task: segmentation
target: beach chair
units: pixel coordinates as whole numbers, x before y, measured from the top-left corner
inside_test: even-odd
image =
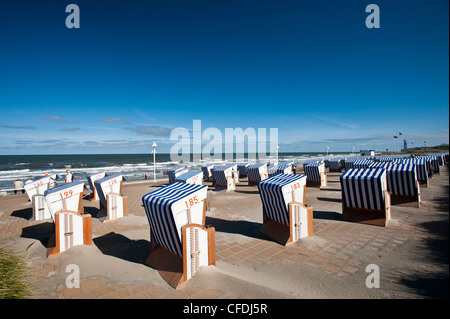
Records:
[[[101,220],[104,222],[109,221],[128,216],[128,197],[123,195],[122,194],[122,188],[123,176],[119,174],[113,174],[96,180],[94,182],[95,189],[97,190],[99,196],[100,206],[100,210],[106,209],[106,217]]]
[[[341,172],[342,167],[343,167],[342,163],[342,159],[338,158],[331,158],[333,159],[329,159],[329,171],[332,172]]]
[[[92,235],[91,214],[81,214],[74,211],[63,210],[55,213],[55,234],[49,241],[48,249],[47,253],[49,257],[66,251],[74,246],[81,245],[92,245]]]
[[[51,180],[50,176],[48,176],[29,182],[24,185],[24,188],[27,194],[30,201],[32,202],[33,198],[34,195],[39,194],[44,194],[44,192],[50,188],[49,186]]]
[[[201,171],[189,171],[175,178],[175,182],[184,183],[188,183],[192,184],[201,185],[203,184],[203,174],[205,174]]]
[[[306,175],[280,174],[268,178],[258,183],[258,188],[263,208],[263,223],[259,231],[283,245],[288,245],[294,243],[304,237],[312,237],[314,233],[313,230],[313,211],[312,207],[305,205]]]
[[[211,169],[215,166],[211,164],[209,165],[205,165],[201,167],[201,168],[203,172],[203,177],[205,181],[212,181],[212,176]]]
[[[82,204],[82,199],[84,188],[84,183],[80,181],[76,181],[74,182],[68,183],[49,189],[44,192],[44,197],[52,218],[55,223],[55,216],[58,211],[72,211],[83,214],[84,210]]]
[[[32,196],[32,201],[33,215],[32,219],[35,221],[50,219],[52,218],[52,216],[45,200],[44,194],[37,194]]]
[[[167,281],[172,287],[176,288],[189,280],[198,270],[202,266],[215,265],[215,229],[211,227],[206,227],[205,223],[207,200],[207,186],[175,182],[143,196],[142,200],[150,228],[150,253],[145,263],[158,271],[163,279]]]
[[[369,159],[359,159],[361,160],[357,160],[353,161],[352,169],[353,168],[359,169],[362,168],[368,168],[371,163],[372,165],[373,161]]]
[[[226,187],[227,191],[234,190],[235,190],[235,186],[234,167],[233,165],[223,165],[225,166],[220,166],[216,167],[212,170],[213,182],[216,188],[219,187]]]
[[[417,178],[421,187],[428,187],[429,181],[429,162],[424,158],[417,157],[417,158],[402,159],[395,162],[398,164],[411,164],[411,163],[416,165],[416,170]]]
[[[416,169],[416,165],[412,163],[408,164],[386,165],[387,183],[387,189],[391,196],[391,200],[392,204],[399,204],[408,205],[413,204],[419,208],[421,200],[420,195],[420,185],[417,176]]]
[[[242,178],[247,177],[247,167],[251,164],[247,163],[239,163],[241,164],[237,164],[237,169],[239,173],[239,178]]]
[[[327,176],[325,170],[325,164],[322,162],[312,162],[304,166],[304,172],[307,177],[307,186],[317,186],[321,188],[326,187],[327,185]]]
[[[106,174],[105,172],[101,172],[99,173],[87,176],[87,178],[89,186],[88,190],[91,194],[90,199],[90,201],[98,201],[99,199],[98,191],[96,190],[95,185],[95,181],[99,179],[103,178],[107,175]]]
[[[173,167],[167,170],[167,174],[169,179],[169,184],[175,182],[175,178],[189,171],[189,169],[182,167]]]
[[[386,226],[391,218],[391,206],[390,195],[387,189],[387,183],[386,170],[382,168],[369,168],[365,169],[349,169],[339,177],[342,191],[342,219],[346,221],[358,222],[373,225],[382,226]]]
[[[267,163],[258,163],[250,165],[247,168],[248,180],[248,184],[251,185],[255,185],[259,182],[267,178],[268,178],[268,167]]]
[[[268,169],[268,176],[270,177],[279,174],[291,174],[293,173],[292,164],[288,163],[284,164],[285,163],[280,163]]]

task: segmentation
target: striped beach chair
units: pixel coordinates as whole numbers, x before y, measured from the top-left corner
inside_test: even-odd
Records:
[[[205,226],[207,191],[208,186],[175,182],[143,196],[142,200],[150,228],[151,240],[151,252],[146,260],[146,264],[158,270],[160,274],[172,287],[176,288],[190,279],[200,267],[215,264],[215,228]]]
[[[237,169],[239,173],[239,178],[242,178],[247,177],[247,167],[251,164],[247,163],[239,163],[241,164],[237,164]]]
[[[268,173],[269,177],[279,174],[291,174],[293,173],[292,164],[288,163],[284,164],[285,163],[280,163],[268,169]]]
[[[355,169],[362,168],[368,168],[371,163],[372,165],[373,161],[369,159],[362,159],[360,160],[353,161],[353,168],[357,168]]]
[[[175,182],[175,178],[189,171],[190,170],[184,167],[173,167],[167,170],[167,174],[169,179],[169,184]]]
[[[188,183],[192,184],[201,185],[203,184],[203,171],[189,171],[175,178],[175,182],[184,183]]]
[[[94,182],[95,189],[97,190],[99,196],[100,206],[100,210],[104,210],[106,207],[106,217],[100,219],[105,222],[128,216],[128,197],[123,195],[122,194],[122,188],[123,176],[120,174],[112,174],[96,180]]]
[[[404,204],[415,203],[419,208],[420,204],[420,186],[417,177],[416,169],[416,165],[412,163],[407,164],[400,164],[388,166],[386,167],[387,181],[387,189],[391,196],[392,203],[400,203]]]
[[[203,179],[206,181],[212,181],[212,176],[211,169],[215,166],[211,164],[209,165],[205,165],[201,167],[201,168],[203,172]]]
[[[332,172],[341,172],[341,170],[343,166],[343,159],[339,158],[332,158],[330,159],[329,160],[329,171]]]
[[[402,159],[398,161],[395,162],[398,164],[411,164],[411,163],[416,165],[416,170],[417,178],[419,182],[422,187],[428,187],[429,179],[429,162],[424,158],[417,157],[417,158]]]
[[[327,178],[325,170],[325,164],[322,162],[312,162],[307,164],[303,167],[304,171],[304,172],[307,177],[307,186],[319,186],[320,188],[328,186],[327,185]]]
[[[263,223],[260,230],[262,233],[270,237],[279,243],[285,245],[291,244],[304,237],[309,237],[313,236],[313,211],[311,207],[305,205],[306,175],[280,174],[268,178],[258,183],[258,188],[263,208]]]
[[[81,181],[77,181],[68,183],[49,189],[44,192],[44,197],[52,218],[55,222],[55,216],[58,211],[73,211],[79,213],[83,213],[84,211],[82,204],[82,199],[84,188],[84,183]]]
[[[267,178],[268,178],[268,167],[267,163],[257,163],[255,164],[250,165],[247,167],[248,181],[249,185],[255,185],[259,182]]]
[[[90,200],[91,201],[95,201],[99,200],[99,196],[94,184],[96,180],[103,178],[107,175],[106,174],[105,172],[101,172],[87,176],[89,187],[88,191],[91,193]]]
[[[363,223],[380,226],[386,226],[391,218],[391,208],[390,195],[387,189],[387,183],[386,170],[382,168],[370,168],[366,169],[349,169],[339,177],[342,191],[342,216],[343,220]]]
[[[227,191],[236,189],[235,188],[234,166],[232,165],[226,165],[222,166],[218,166],[212,169],[213,181],[215,187],[226,187]]]

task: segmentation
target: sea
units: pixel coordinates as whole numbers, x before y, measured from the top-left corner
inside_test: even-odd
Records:
[[[147,174],[147,179],[153,179],[153,154],[96,154],[60,155],[0,155],[0,189],[13,188],[13,183],[19,177],[24,183],[29,180],[33,181],[48,175],[56,178],[57,183],[63,183],[67,170],[71,171],[74,176],[74,180],[87,182],[87,177],[93,174],[104,172],[108,175],[116,173],[122,174],[126,181],[144,180]],[[240,159],[233,155],[233,161],[227,161],[224,154],[222,159],[203,158],[186,162],[172,161],[170,154],[156,154],[155,161],[155,179],[164,178],[168,169],[175,166],[182,166],[194,170],[201,170],[201,166],[209,164],[218,165],[233,162],[237,163],[252,162],[247,160],[246,155]],[[351,153],[327,154],[310,152],[284,153],[279,152],[278,157],[279,162],[288,160],[293,161],[296,165],[300,165],[306,161],[313,159],[323,159],[347,156]],[[276,156],[269,156],[256,162],[264,161],[271,163],[276,162]],[[191,159],[195,158],[191,153]]]

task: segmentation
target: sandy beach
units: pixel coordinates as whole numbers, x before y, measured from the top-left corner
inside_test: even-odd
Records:
[[[236,185],[236,191],[217,190],[208,183],[209,208],[205,223],[216,228],[216,265],[201,268],[192,279],[178,289],[174,289],[165,282],[156,270],[144,264],[150,250],[150,230],[142,203],[142,196],[164,185],[168,181],[160,179],[155,185],[151,180],[123,183],[123,194],[128,196],[129,216],[120,219],[102,223],[98,203],[89,201],[86,195],[83,200],[84,212],[92,215],[93,244],[89,246],[76,246],[61,254],[47,258],[46,253],[47,241],[54,232],[52,220],[32,222],[32,206],[26,195],[0,196],[0,247],[6,247],[26,256],[35,287],[36,297],[42,299],[158,299],[345,299],[373,299],[448,298],[448,212],[449,166],[441,166],[440,174],[434,174],[427,188],[421,187],[422,202],[420,208],[392,205],[392,219],[387,227],[381,227],[341,221],[341,193],[338,172],[328,172],[328,186],[324,189],[306,187],[306,203],[314,209],[314,237],[302,239],[290,246],[282,246],[259,232],[262,221],[262,206],[257,186],[249,186],[245,178]],[[80,269],[80,288],[67,288],[65,283],[68,275],[67,266],[75,263]],[[367,288],[366,279],[369,274],[365,269],[372,263],[380,268],[380,288]]]

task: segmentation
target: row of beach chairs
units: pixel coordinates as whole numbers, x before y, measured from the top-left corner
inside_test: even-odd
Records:
[[[331,161],[313,160],[303,164],[303,174],[293,174],[293,163],[287,161],[269,168],[267,163],[222,165],[211,167],[202,167],[202,171],[191,171],[185,168],[173,168],[168,171],[169,184],[143,196],[142,201],[150,228],[151,251],[145,263],[158,270],[162,278],[175,288],[188,281],[201,267],[215,264],[215,228],[206,224],[206,217],[208,194],[208,186],[202,183],[207,179],[217,186],[223,186],[233,190],[239,177],[246,176],[250,185],[257,185],[262,205],[262,223],[259,231],[281,244],[288,245],[296,242],[301,238],[313,236],[313,208],[305,203],[307,185],[326,186],[325,167],[331,168]],[[353,160],[346,159],[347,163],[353,162],[340,177],[342,196],[342,220],[358,222],[381,226],[386,226],[392,217],[391,202],[395,196],[414,201],[420,204],[420,185],[417,171],[422,162],[422,158],[395,158],[391,160],[377,160],[373,158],[360,158]],[[51,217],[55,222],[55,237],[57,242],[52,254],[61,252],[77,244],[90,244],[92,240],[90,214],[83,214],[81,203],[83,188],[83,182],[75,182],[45,190],[43,195]],[[122,175],[104,176],[98,173],[89,183],[93,199],[98,198],[101,206],[116,210],[119,205],[125,213],[125,205],[111,199],[115,194],[121,196]],[[425,159],[425,166],[430,161]],[[442,164],[449,160],[444,158]]]

